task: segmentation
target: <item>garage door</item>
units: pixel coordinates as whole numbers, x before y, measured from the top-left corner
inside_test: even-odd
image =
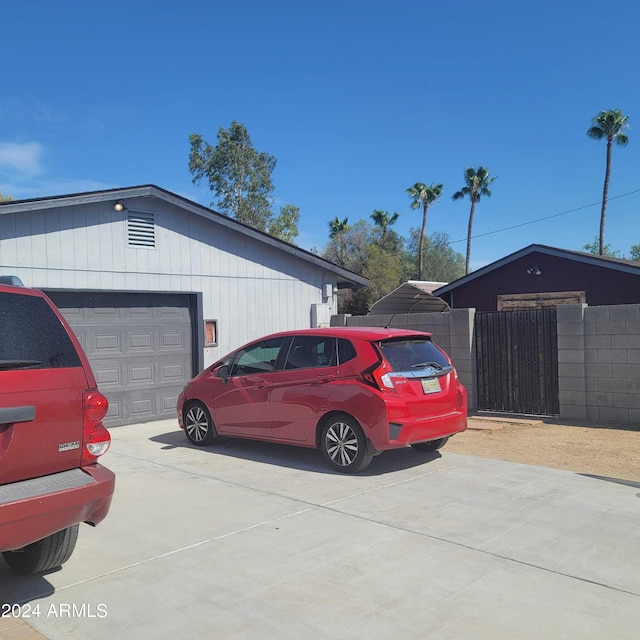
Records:
[[[77,335],[89,359],[100,389],[109,400],[109,411],[104,425],[113,426],[173,417],[179,392],[193,374],[192,339],[192,323],[188,295],[172,294],[147,294],[84,292],[48,292]]]

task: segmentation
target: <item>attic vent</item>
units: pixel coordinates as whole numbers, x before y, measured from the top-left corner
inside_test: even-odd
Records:
[[[128,244],[131,246],[155,247],[155,236],[154,213],[128,211]]]

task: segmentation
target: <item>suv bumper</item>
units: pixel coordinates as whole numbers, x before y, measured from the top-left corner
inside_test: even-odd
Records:
[[[108,469],[98,464],[46,476],[0,486],[0,551],[16,550],[79,522],[84,522],[95,525],[102,521],[108,512],[115,486],[115,475]]]

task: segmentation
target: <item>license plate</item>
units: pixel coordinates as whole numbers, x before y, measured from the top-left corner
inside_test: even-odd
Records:
[[[440,383],[438,378],[425,378],[421,379],[423,391],[426,394],[436,393],[441,391]]]

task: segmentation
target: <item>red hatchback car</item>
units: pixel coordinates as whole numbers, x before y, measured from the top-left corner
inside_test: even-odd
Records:
[[[366,468],[374,456],[385,450],[410,446],[421,451],[435,451],[445,444],[449,436],[467,429],[467,396],[449,357],[431,341],[431,334],[397,329],[353,327],[303,330],[274,334],[251,343],[226,356],[191,380],[182,391],[177,406],[179,424],[190,442],[200,446],[212,443],[217,436],[230,436],[277,442],[321,449],[328,462],[339,472],[354,473]]]
[[[27,574],[43,572],[60,566],[72,555],[77,539],[79,523],[98,524],[108,513],[115,485],[115,475],[96,461],[110,446],[110,434],[101,423],[108,410],[107,400],[98,390],[90,365],[76,337],[51,301],[41,292],[23,287],[16,277],[1,276],[0,281],[0,549],[8,565],[17,572]]]

